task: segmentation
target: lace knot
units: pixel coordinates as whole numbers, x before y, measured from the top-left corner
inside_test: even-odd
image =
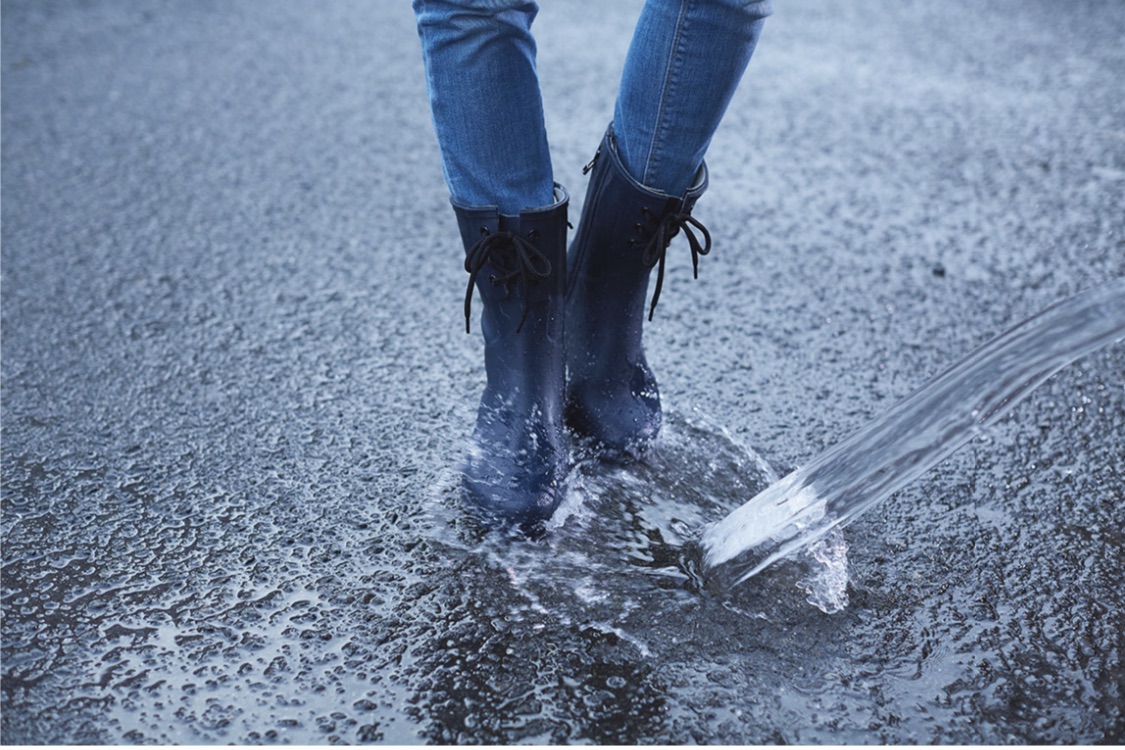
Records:
[[[711,247],[711,236],[706,227],[699,221],[686,212],[672,212],[665,215],[660,221],[655,231],[644,248],[641,260],[648,269],[658,264],[658,273],[648,318],[651,322],[662,289],[666,256],[666,252],[672,240],[682,229],[689,242],[692,255],[693,272],[694,278],[698,279],[699,256],[709,254]],[[645,207],[644,212],[646,218],[652,219],[651,212]],[[702,234],[702,243],[692,227],[696,227]]]
[[[529,312],[529,293],[531,285],[550,276],[552,272],[552,264],[533,242],[538,239],[538,232],[532,229],[526,238],[514,232],[507,231],[492,233],[482,226],[480,239],[467,251],[464,267],[470,275],[465,296],[464,307],[467,334],[470,330],[471,303],[474,284],[480,272],[489,261],[496,272],[490,276],[490,283],[496,286],[507,285],[518,281],[523,289],[523,310],[516,332],[520,332]]]

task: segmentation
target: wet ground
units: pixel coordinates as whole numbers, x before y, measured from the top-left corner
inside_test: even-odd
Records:
[[[784,564],[725,596],[699,592],[684,545],[769,480],[756,454],[781,474],[856,429],[977,344],[1067,294],[1125,274],[1125,5],[1111,1],[781,2],[709,156],[713,186],[695,211],[717,239],[695,282],[685,253],[673,259],[647,347],[673,418],[650,464],[614,469],[576,455],[571,491],[554,530],[538,544],[485,537],[456,508],[454,466],[467,438],[483,378],[478,336],[465,336],[460,315],[465,280],[432,135],[409,8],[359,2],[242,4],[115,2],[3,2],[2,57],[2,729],[4,742],[1125,742],[1125,501],[1125,345],[1100,351],[1057,375],[979,440],[849,528],[850,606],[831,616],[805,603],[803,563]],[[537,23],[548,123],[559,178],[582,204],[584,165],[604,131],[637,3],[547,2]]]

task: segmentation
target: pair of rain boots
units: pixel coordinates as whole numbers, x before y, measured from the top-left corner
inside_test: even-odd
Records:
[[[649,276],[656,266],[657,280],[648,315],[650,321],[663,284],[665,254],[671,240],[682,228],[691,246],[694,269],[710,248],[710,234],[690,213],[707,184],[706,166],[701,166],[693,184],[683,196],[671,196],[646,188],[629,175],[619,156],[611,126],[586,171],[592,174],[578,231],[568,255],[566,246],[568,193],[556,185],[553,205],[525,210],[517,216],[500,215],[496,209],[454,206],[466,252],[465,268],[470,275],[465,304],[467,329],[474,284],[481,296],[487,382],[480,404],[471,448],[462,471],[465,495],[491,522],[515,526],[530,534],[552,515],[563,497],[567,464],[563,421],[608,459],[627,460],[640,457],[656,438],[662,421],[659,391],[642,349],[642,331]]]

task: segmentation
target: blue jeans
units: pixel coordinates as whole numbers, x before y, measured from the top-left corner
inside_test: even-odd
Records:
[[[530,30],[539,7],[531,0],[414,0],[433,118],[448,187],[456,203],[469,206],[497,206],[502,214],[514,214],[553,203],[553,177],[535,63],[536,46]],[[772,10],[770,0],[648,0],[640,15],[626,60],[614,113],[614,129],[624,166],[644,186],[671,195],[683,195],[695,174],[755,48],[764,20]]]

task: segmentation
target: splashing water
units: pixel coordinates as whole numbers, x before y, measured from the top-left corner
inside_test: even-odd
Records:
[[[810,594],[810,602],[826,611],[836,611],[846,605],[846,549],[837,529],[923,474],[996,420],[1049,377],[1078,358],[1125,338],[1125,277],[1062,300],[977,349],[876,420],[763,491],[704,532],[701,543],[705,571],[722,587],[739,584],[781,559],[811,544],[810,555],[826,567],[801,584]]]
[[[819,565],[814,565],[809,575],[798,582],[797,586],[808,594],[808,602],[827,614],[834,614],[846,608],[849,602],[847,591],[848,576],[847,567],[847,555],[848,547],[841,529],[837,527],[830,530],[824,537],[812,543],[805,551],[805,555]]]

